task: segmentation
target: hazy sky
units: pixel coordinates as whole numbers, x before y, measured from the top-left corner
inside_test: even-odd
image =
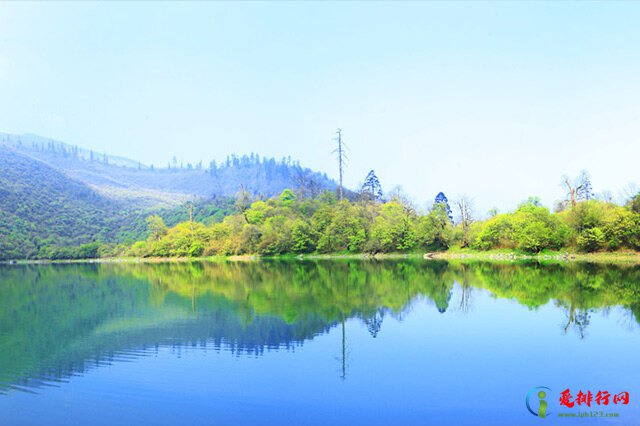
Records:
[[[335,129],[341,126],[350,151],[345,183],[353,189],[373,167],[386,190],[398,184],[421,206],[442,190],[451,198],[465,194],[473,198],[480,214],[495,205],[504,211],[531,195],[539,195],[547,206],[562,195],[561,174],[577,175],[582,168],[591,172],[594,189],[617,192],[629,182],[640,182],[640,2],[372,3],[368,2],[232,3],[0,3],[0,8],[0,131],[39,134],[93,149],[162,165],[175,155],[185,161],[223,160],[228,153],[251,153],[279,157],[290,155],[305,165],[337,177],[332,139]]]

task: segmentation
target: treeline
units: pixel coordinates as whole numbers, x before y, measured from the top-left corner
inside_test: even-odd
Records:
[[[421,214],[408,202],[398,197],[383,201],[373,194],[366,193],[357,200],[338,200],[335,193],[327,191],[312,199],[301,199],[292,190],[285,190],[279,196],[263,200],[251,200],[249,194],[240,194],[235,203],[235,213],[227,216],[220,222],[207,225],[190,219],[169,229],[158,215],[147,218],[149,236],[147,240],[137,242],[120,253],[122,255],[171,257],[256,254],[268,255],[323,253],[375,253],[437,251],[458,247],[482,250],[495,249],[513,249],[531,253],[564,249],[588,252],[607,250],[640,250],[640,195],[637,195],[623,207],[606,201],[590,199],[564,205],[562,211],[552,213],[534,197],[523,203],[513,212],[494,215],[486,220],[473,222],[465,202],[458,202],[459,218],[455,219],[446,196],[440,192],[429,210]]]
[[[146,218],[151,212],[120,201],[109,199],[47,164],[32,159],[0,145],[0,164],[4,165],[0,173],[0,260],[23,259],[81,259],[119,255],[134,242],[146,238],[147,232]],[[205,199],[198,199],[185,205],[152,209],[153,214],[158,214],[170,226],[192,219],[208,224],[221,221],[224,217],[234,213],[234,201],[233,197],[216,196]]]
[[[139,218],[120,204],[104,198],[88,187],[67,177],[62,173],[40,162],[34,161],[15,152],[0,147],[0,164],[4,165],[0,173],[0,260],[24,258],[69,258],[72,254],[78,257],[96,257],[92,254],[97,244],[77,249],[82,244],[100,241],[113,241],[119,238],[124,242],[128,237],[132,242],[145,236],[146,229],[144,220],[146,215]]]
[[[218,178],[214,193],[225,194],[243,188],[235,197],[206,195],[178,207],[143,209],[129,203],[108,199],[50,166],[0,145],[0,161],[5,167],[0,174],[0,259],[77,259],[121,256],[162,257],[257,254],[266,255],[324,253],[375,253],[440,251],[455,248],[520,250],[531,254],[547,250],[595,251],[640,250],[640,195],[631,196],[625,205],[614,204],[605,197],[595,200],[586,171],[574,182],[564,178],[568,197],[556,205],[553,213],[532,197],[511,213],[491,212],[487,220],[475,221],[470,202],[462,198],[450,204],[445,195],[439,192],[428,211],[420,211],[400,195],[385,197],[373,170],[367,175],[359,193],[343,189],[344,199],[338,197],[335,185],[318,184],[318,172],[297,173],[290,161],[261,160],[258,156],[232,157],[221,167],[217,167]],[[168,182],[178,187],[195,188],[192,179],[180,181],[177,172]],[[202,188],[197,194],[210,193],[212,181],[208,173],[199,173],[207,179],[198,183]],[[226,175],[233,170],[249,174]],[[124,173],[117,180],[126,181]],[[126,168],[112,168],[122,172]]]
[[[60,260],[73,260],[115,257],[124,255],[135,241],[145,237],[148,232],[148,225],[147,214],[136,212],[124,217],[114,214],[112,219],[119,218],[119,222],[106,220],[105,224],[97,221],[97,230],[93,237],[85,234],[84,241],[94,239],[94,242],[80,244],[70,237],[58,236],[54,239],[44,239],[39,243],[37,251],[32,249],[26,255],[19,252],[10,253],[0,251],[0,258],[13,259],[18,258]],[[159,210],[155,216],[171,227],[183,222],[192,220],[207,225],[224,220],[223,218],[234,212],[233,199],[225,197],[215,197],[210,200],[201,200],[186,203],[182,206],[163,209]],[[79,212],[71,212],[78,215],[77,219],[96,224],[95,218],[86,216]],[[113,234],[112,238],[105,238],[102,228],[112,229]],[[38,237],[41,233],[36,232],[29,237],[38,245]],[[7,244],[17,242],[8,238],[4,243],[0,244],[0,250]],[[29,247],[25,244],[18,247],[22,249]]]

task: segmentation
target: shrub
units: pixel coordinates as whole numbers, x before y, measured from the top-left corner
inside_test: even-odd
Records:
[[[604,247],[605,239],[605,234],[600,228],[596,227],[587,229],[581,232],[577,239],[577,246],[579,250],[586,252],[593,252],[599,250]]]

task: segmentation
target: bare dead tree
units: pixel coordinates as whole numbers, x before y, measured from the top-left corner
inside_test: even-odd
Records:
[[[633,183],[628,183],[620,192],[620,197],[622,198],[623,202],[624,203],[628,203],[630,201],[639,194],[640,194],[640,188],[637,184]]]
[[[246,211],[250,208],[252,202],[252,198],[250,193],[245,189],[244,185],[240,185],[240,189],[236,195],[235,206],[236,210],[243,215],[244,219],[245,219],[246,223],[249,223],[248,219],[246,215]]]
[[[458,198],[455,202],[456,207],[458,208],[459,214],[460,223],[462,227],[463,233],[462,244],[461,244],[463,248],[468,246],[470,242],[469,239],[469,233],[472,222],[473,224],[472,207],[472,202],[467,196],[463,196]]]
[[[591,311],[587,309],[585,310],[576,308],[572,302],[569,307],[565,309],[567,317],[567,323],[564,325],[563,330],[566,335],[567,331],[572,324],[580,336],[581,339],[584,339],[586,335],[586,330],[590,324],[591,315]]]
[[[460,282],[461,295],[460,306],[459,304],[460,310],[464,313],[469,312],[471,305],[471,297],[472,287],[469,281],[469,272],[466,265],[463,265],[462,268],[463,276],[461,284]]]
[[[318,195],[321,189],[321,185],[315,179],[312,172],[307,169],[299,169],[294,176],[294,180],[296,184],[296,192],[300,199],[304,199],[308,197],[312,198]]]
[[[337,136],[333,139],[337,141],[338,146],[332,153],[336,154],[338,160],[339,170],[339,199],[342,200],[343,196],[343,182],[344,168],[346,161],[348,158],[345,151],[346,147],[342,138],[342,132],[340,128],[336,132]]]
[[[190,228],[193,233],[194,230],[194,224],[193,226],[194,220],[193,216],[194,202],[191,200],[190,199],[187,203],[187,207],[189,216]]]
[[[564,175],[566,176],[563,176],[564,183],[566,186],[568,190],[568,194],[570,198],[571,205],[574,206],[577,204],[576,199],[576,190],[570,182],[568,176]]]
[[[579,200],[589,200],[593,198],[593,193],[591,185],[591,180],[589,174],[584,169],[573,183],[566,174],[563,177],[563,183],[567,188],[567,195],[572,207],[576,205]]]

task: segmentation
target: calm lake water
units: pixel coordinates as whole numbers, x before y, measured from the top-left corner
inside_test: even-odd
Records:
[[[244,263],[90,264],[0,266],[0,425],[214,424],[218,425],[271,424],[505,424],[640,424],[640,268],[586,265],[449,264],[444,262],[409,260],[375,262],[338,260],[334,261],[271,261]],[[526,395],[537,386],[546,386],[547,419],[534,416],[525,406]],[[559,397],[568,388],[575,402],[578,392],[592,392],[591,405],[560,406]],[[563,418],[558,415],[592,412],[620,417]],[[534,389],[529,399],[531,411],[537,414],[541,403]],[[595,403],[598,390],[612,394],[608,405]],[[628,391],[629,404],[613,403],[613,395]]]

